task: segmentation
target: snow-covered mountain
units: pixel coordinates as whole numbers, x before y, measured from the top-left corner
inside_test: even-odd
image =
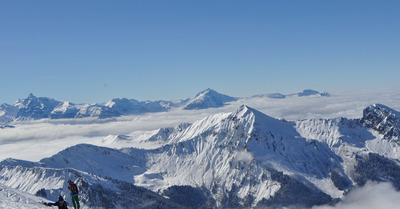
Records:
[[[50,116],[52,119],[69,118],[75,118],[80,110],[79,106],[76,105],[70,102],[62,102],[52,110]]]
[[[16,116],[14,116],[20,120],[37,119],[48,118],[51,114],[52,111],[58,106],[62,104],[60,101],[56,101],[56,100],[44,97],[36,97],[32,94],[31,94],[25,99],[20,99],[13,105],[18,108],[18,112]]]
[[[163,112],[175,107],[179,107],[185,104],[188,100],[168,101],[162,101],[164,100],[156,101],[140,101],[133,99],[122,98],[120,99],[114,99],[108,102],[105,106],[109,107],[123,115],[133,114],[137,114],[155,112]]]
[[[400,135],[400,112],[394,110],[386,106],[380,104],[376,104],[370,106],[363,111],[363,117],[361,121],[363,125],[376,131],[384,136],[384,137],[389,138],[398,139]]]
[[[0,122],[5,124],[15,120],[20,121],[42,119],[46,118],[51,119],[74,118],[82,118],[89,117],[104,118],[117,117],[122,115],[135,114],[154,112],[160,112],[167,111],[172,108],[182,106],[189,100],[169,101],[149,101],[141,102],[131,99],[114,99],[104,105],[102,104],[76,104],[66,101],[59,101],[45,97],[37,97],[31,94],[25,99],[20,99],[13,105],[4,104],[0,106]]]
[[[32,120],[48,118],[50,119],[71,118],[94,117],[100,118],[115,117],[120,116],[120,113],[106,106],[98,104],[74,104],[70,102],[63,102],[55,100],[50,98],[44,97],[37,97],[31,94],[25,99],[20,99],[16,101],[14,105],[3,104],[0,109],[0,122],[6,123],[15,120],[21,121],[28,120]]]
[[[236,101],[238,99],[236,98],[221,94],[211,89],[206,89],[198,94],[192,99],[188,102],[184,108],[184,109],[188,110],[199,109],[203,109],[221,107],[228,102]]]
[[[350,190],[363,185],[369,180],[390,182],[400,190],[400,146],[398,135],[398,122],[400,117],[397,111],[383,105],[375,104],[364,109],[362,118],[358,119],[336,118],[332,119],[313,119],[290,122],[273,118],[247,106],[242,106],[233,112],[216,114],[190,124],[182,124],[175,128],[160,129],[140,143],[161,141],[161,146],[153,149],[143,149],[131,148],[115,149],[85,144],[70,147],[51,157],[43,159],[37,163],[9,159],[1,162],[0,183],[8,187],[32,194],[36,193],[50,195],[55,193],[66,193],[65,182],[67,178],[77,178],[80,186],[85,188],[87,192],[84,197],[87,205],[94,204],[92,192],[98,193],[107,189],[109,195],[118,193],[121,184],[135,185],[149,189],[169,198],[172,203],[188,208],[232,208],[298,206],[309,208],[314,205],[334,203]],[[99,188],[98,184],[107,186]]]
[[[302,92],[297,93],[297,95],[301,97],[302,96],[309,96],[313,95],[326,96],[330,96],[330,94],[326,92],[320,92],[315,90],[309,89],[305,89],[307,90],[303,90]]]

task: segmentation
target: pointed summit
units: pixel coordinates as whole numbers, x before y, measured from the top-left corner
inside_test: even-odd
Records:
[[[243,118],[249,116],[247,115],[252,115],[257,117],[258,118],[267,118],[277,120],[257,110],[246,105],[241,105],[239,108],[232,112],[232,117]]]
[[[361,123],[368,128],[371,128],[377,131],[381,134],[386,138],[398,138],[400,135],[400,112],[399,112],[381,104],[374,104],[369,106],[363,110],[363,116],[361,120]]]
[[[184,108],[185,110],[202,109],[213,108],[220,107],[224,106],[227,102],[235,101],[238,99],[217,92],[211,89],[207,89],[197,94],[195,98],[191,99],[188,103]]]
[[[44,97],[37,97],[30,93],[27,99],[20,99],[13,105],[19,109],[18,113],[16,117],[21,120],[32,119],[36,119],[49,118],[50,115],[53,109],[59,105],[63,103],[50,98]]]
[[[27,98],[23,99],[19,99],[14,103],[14,107],[15,106],[19,108],[23,108],[27,106],[31,103],[35,101],[36,101],[37,103],[38,99],[37,97],[32,94],[34,93],[30,93]]]
[[[293,125],[289,123],[286,121],[275,118],[246,105],[243,105],[239,107],[239,108],[232,112],[228,118],[230,118],[233,120],[238,120],[247,121],[247,123],[251,123],[251,126],[256,127],[265,131],[266,130],[273,132],[279,131],[288,135],[298,135],[298,133],[293,129]]]
[[[34,93],[30,93],[28,97],[28,99],[33,98],[37,98],[32,94]]]
[[[281,121],[268,115],[253,108],[246,105],[241,105],[239,108],[234,111],[233,111],[231,115],[242,118],[247,116],[248,115],[253,115],[258,119],[256,120],[260,120],[267,121],[265,120],[272,121]]]

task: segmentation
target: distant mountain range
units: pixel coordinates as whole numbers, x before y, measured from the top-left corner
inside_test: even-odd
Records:
[[[300,96],[298,97],[309,96],[316,95],[325,97],[329,97],[331,95],[327,92],[321,92],[309,89],[306,89],[301,92],[297,93],[284,95],[285,94],[278,93],[266,94],[256,95],[253,97],[265,97],[277,99],[283,99],[287,97],[294,96]]]
[[[400,112],[380,104],[373,104],[364,109],[362,118],[356,119],[339,118],[329,119],[312,119],[297,121],[288,121],[276,119],[247,106],[243,106],[230,113],[222,113],[209,116],[192,124],[183,124],[174,128],[161,129],[148,137],[147,141],[155,142],[160,141],[162,146],[152,149],[139,149],[130,147],[118,149],[82,144],[70,147],[51,157],[35,162],[8,159],[0,162],[0,185],[39,196],[54,199],[56,194],[67,194],[66,181],[73,178],[82,190],[81,198],[84,204],[91,207],[116,208],[297,208],[310,208],[316,205],[337,203],[349,190],[362,186],[369,180],[379,182],[390,182],[400,190],[400,144],[399,140],[400,120]],[[120,140],[129,141],[131,136],[122,136]]]
[[[164,112],[174,108],[181,108],[188,110],[214,108],[222,107],[230,102],[237,101],[239,98],[228,96],[217,92],[211,89],[207,89],[197,94],[193,99],[184,99],[176,101],[166,101],[162,100],[156,101],[140,101],[133,99],[121,98],[112,100],[104,104],[76,104],[66,101],[59,101],[45,97],[37,97],[31,94],[25,99],[20,99],[13,104],[15,105],[3,104],[0,107],[0,123],[4,124],[16,120],[20,121],[27,120],[34,120],[48,118],[48,119],[79,118],[91,117],[102,118],[117,117],[123,115],[141,114],[155,112]],[[278,94],[258,95],[258,97],[283,98],[290,96],[308,96],[312,95],[329,96],[329,93],[322,93],[312,90],[304,90],[303,92],[287,95]]]

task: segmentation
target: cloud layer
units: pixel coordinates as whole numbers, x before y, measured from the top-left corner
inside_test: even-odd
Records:
[[[327,206],[315,207],[312,209],[396,209],[400,208],[400,192],[395,190],[395,188],[389,183],[381,183],[367,182],[367,184],[363,187],[355,189],[345,196],[341,202],[334,206]]]

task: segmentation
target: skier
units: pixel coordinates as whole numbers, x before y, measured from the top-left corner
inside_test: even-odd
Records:
[[[78,198],[79,192],[77,187],[75,183],[70,180],[68,180],[68,185],[69,183],[68,189],[70,190],[71,194],[71,195],[73,206],[76,209],[80,209],[79,199]]]
[[[44,205],[49,206],[58,206],[58,209],[68,209],[67,206],[66,200],[65,202],[63,198],[60,194],[58,197],[58,201],[54,203],[43,203]]]

